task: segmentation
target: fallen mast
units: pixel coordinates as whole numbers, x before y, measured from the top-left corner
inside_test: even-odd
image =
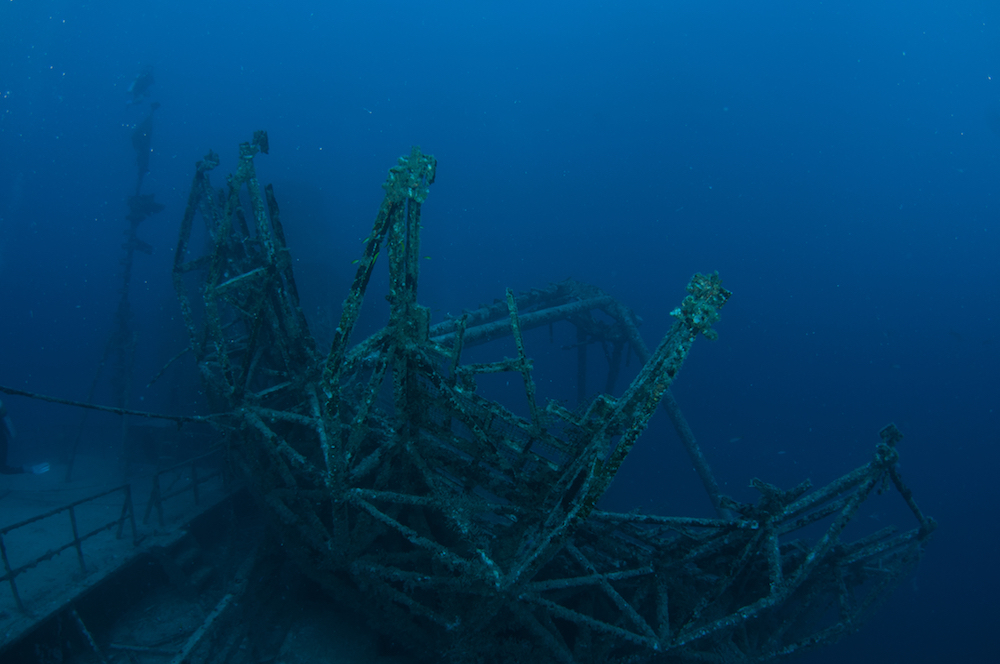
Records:
[[[667,391],[697,336],[715,337],[711,327],[729,296],[717,275],[694,275],[669,332],[652,352],[644,347],[630,310],[595,287],[570,281],[516,295],[432,326],[428,309],[417,302],[421,207],[435,178],[436,160],[415,149],[388,172],[383,201],[362,255],[328,355],[319,354],[303,316],[273,188],[260,189],[253,158],[268,149],[266,133],[256,132],[253,142],[240,145],[240,164],[224,192],[212,189],[208,173],[219,164],[214,152],[198,163],[176,251],[173,277],[193,351],[232,460],[271,515],[282,540],[304,571],[323,584],[338,600],[371,615],[374,626],[417,650],[460,661],[514,661],[530,653],[533,661],[576,662],[689,661],[762,662],[831,642],[852,630],[916,562],[935,523],[919,510],[897,469],[899,430],[886,426],[871,462],[816,491],[806,483],[786,491],[754,479],[762,498],[751,506],[720,496],[706,464],[699,471],[722,519],[607,513],[595,507],[665,395],[676,426],[687,428]],[[561,320],[575,324],[580,345],[600,343],[610,350],[605,391],[573,412],[556,403],[538,404],[522,331]],[[842,533],[870,494],[892,482],[918,521],[906,533],[890,528],[847,542]],[[390,264],[389,321],[381,331],[351,347],[350,341],[376,260],[384,255]],[[477,377],[498,371],[520,375],[530,415],[522,417],[476,393]],[[512,336],[518,356],[482,363],[463,362],[463,349]],[[646,363],[620,396],[613,396],[622,354],[632,351]],[[192,257],[190,243],[194,219],[201,214],[212,241],[206,254]],[[823,524],[814,542],[796,538],[797,530]],[[580,353],[580,397],[587,354]],[[700,457],[688,430],[689,452]]]

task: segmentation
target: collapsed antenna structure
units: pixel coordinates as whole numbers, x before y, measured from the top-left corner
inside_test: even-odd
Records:
[[[668,390],[698,336],[715,337],[713,326],[730,295],[716,274],[693,276],[668,332],[651,353],[638,334],[636,318],[624,305],[594,286],[568,281],[504,298],[436,325],[417,299],[421,208],[435,179],[437,161],[416,148],[389,170],[384,195],[327,354],[318,352],[301,307],[275,193],[257,181],[253,159],[269,150],[266,132],[256,132],[252,142],[241,144],[239,165],[223,190],[214,190],[208,176],[220,161],[212,151],[198,163],[177,244],[173,276],[190,344],[232,463],[246,479],[296,563],[341,602],[370,615],[375,626],[414,649],[459,661],[506,661],[599,662],[669,661],[761,662],[829,643],[852,631],[916,563],[936,523],[919,510],[897,467],[900,432],[892,424],[883,429],[870,462],[817,490],[806,482],[788,491],[754,479],[761,498],[751,506],[722,496],[689,430],[682,433],[720,519],[605,512],[596,506],[665,397],[676,427],[687,428]],[[612,351],[606,390],[573,412],[554,402],[538,403],[523,332],[561,321],[575,325],[582,345],[600,342]],[[902,533],[891,527],[850,541],[844,531],[868,497],[892,485],[916,517],[916,526]],[[350,342],[377,258],[389,260],[389,320],[383,329],[353,346]],[[527,417],[477,393],[477,378],[502,371],[523,380]],[[463,360],[465,350],[503,337],[512,337],[517,356],[473,363]],[[623,349],[645,362],[620,395],[614,392]],[[200,215],[209,233],[209,247],[198,256],[190,244],[194,220]]]

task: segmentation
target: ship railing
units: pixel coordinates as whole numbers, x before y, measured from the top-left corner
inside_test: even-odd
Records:
[[[0,581],[9,583],[13,596],[18,607],[22,612],[28,613],[18,591],[16,578],[71,547],[75,548],[81,572],[86,575],[87,569],[82,546],[83,542],[105,531],[117,527],[116,538],[121,539],[127,519],[131,530],[133,547],[139,540],[135,522],[131,489],[131,485],[126,483],[7,526],[0,529],[0,552],[5,572]],[[15,567],[11,565],[4,537],[12,532],[47,518],[55,516],[63,512],[67,512],[73,537],[71,541],[49,550]],[[79,532],[76,511],[78,507],[117,492],[121,492],[123,497],[120,515],[116,518],[101,525],[82,535]]]
[[[164,502],[191,491],[195,507],[200,505],[201,495],[199,486],[223,475],[220,461],[222,448],[217,448],[207,453],[187,460],[170,467],[159,470],[153,475],[150,497],[146,507],[143,519],[143,526],[148,524],[154,509],[156,510],[158,523],[161,528],[165,526],[164,511]],[[164,488],[165,478],[174,476],[172,482]],[[176,486],[179,481],[181,486]]]

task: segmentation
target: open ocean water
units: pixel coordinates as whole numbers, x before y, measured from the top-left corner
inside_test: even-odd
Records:
[[[673,389],[726,493],[750,502],[752,476],[788,488],[809,477],[819,485],[868,462],[882,426],[894,421],[904,433],[901,470],[923,510],[941,522],[920,565],[860,632],[802,662],[990,662],[996,657],[992,631],[1000,618],[996,489],[1000,460],[1000,199],[1000,3],[973,0],[679,1],[199,2],[3,0],[0,4],[0,385],[84,401],[115,323],[127,198],[135,189],[134,129],[158,102],[143,193],[153,193],[165,210],[142,223],[138,234],[155,251],[136,255],[130,292],[137,351],[130,407],[172,413],[204,412],[192,363],[143,386],[187,341],[169,276],[194,163],[212,148],[223,158],[213,183],[235,168],[237,145],[259,128],[269,131],[271,153],[256,160],[261,181],[274,183],[308,316],[321,340],[339,311],[379,203],[386,170],[415,144],[439,159],[438,177],[425,206],[420,297],[438,320],[504,295],[570,277],[602,287],[641,315],[647,344],[659,341],[692,273],[718,270],[733,296],[722,312],[718,342],[699,340]],[[709,517],[710,505],[661,413],[604,499],[610,508]],[[80,413],[12,396],[4,399],[18,428],[11,463],[63,456]],[[538,380],[541,397],[573,398],[575,368],[555,360]],[[541,334],[528,337],[528,353],[543,358],[562,353]],[[357,338],[383,324],[382,308],[367,308]],[[910,527],[903,510],[865,516]],[[113,389],[105,382],[94,399],[109,404]],[[132,86],[145,72],[148,95]]]

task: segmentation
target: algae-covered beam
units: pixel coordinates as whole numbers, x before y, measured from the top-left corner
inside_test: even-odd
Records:
[[[512,289],[507,288],[506,295],[512,333],[518,353],[518,369],[522,376],[524,383],[526,395],[533,424],[536,430],[540,434],[544,428],[535,398],[535,385],[531,373],[531,363],[526,354],[522,337],[517,308]]]
[[[339,420],[340,378],[351,334],[357,321],[368,284],[383,242],[396,242],[392,250],[400,250],[394,262],[391,277],[394,291],[389,297],[406,310],[415,299],[418,262],[415,258],[416,236],[407,253],[406,246],[408,230],[417,233],[419,225],[419,207],[426,199],[436,174],[436,161],[433,157],[424,155],[414,146],[408,159],[401,156],[398,164],[390,169],[389,175],[383,186],[386,194],[369,236],[348,297],[344,304],[340,322],[334,333],[334,338],[324,366],[322,388],[326,396],[325,413],[333,422]],[[397,311],[396,320],[407,318]],[[394,228],[396,235],[386,238]]]
[[[562,320],[571,320],[573,316],[593,310],[602,310],[612,302],[611,296],[604,295],[596,297],[549,307],[531,312],[519,314],[519,324],[521,331],[549,325]],[[467,347],[479,345],[511,335],[511,329],[507,314],[504,319],[473,325],[471,318],[466,317],[467,322],[464,329],[463,344]],[[431,340],[442,345],[453,343],[456,333],[450,326],[435,326],[431,328]]]
[[[711,339],[717,334],[710,327],[719,317],[718,311],[729,298],[730,292],[723,288],[718,274],[706,276],[696,273],[688,287],[689,294],[678,308],[671,312],[677,320],[622,397],[617,400],[615,413],[595,436],[610,438],[610,433],[620,426],[623,432],[608,459],[601,467],[600,476],[591,488],[590,503],[591,508],[607,489],[622,463],[648,422],[690,351],[696,337],[701,334]]]
[[[290,304],[295,315],[288,323],[295,325],[294,332],[296,338],[302,338],[307,345],[302,352],[312,352],[314,344],[311,338],[307,336],[308,325],[301,307],[298,289],[292,268],[292,264],[280,216],[280,211],[272,185],[268,184],[264,189],[270,223],[274,235],[275,257],[282,278],[286,286]]]
[[[213,192],[207,174],[219,164],[219,156],[210,150],[203,160],[197,162],[196,169],[189,195],[187,205],[181,223],[178,242],[175,251],[173,274],[173,282],[180,306],[184,323],[189,335],[190,347],[195,351],[197,359],[201,365],[202,356],[191,305],[182,281],[183,274],[187,271],[185,267],[195,215],[201,207],[202,200],[206,198],[211,199]]]
[[[664,392],[662,403],[684,447],[687,452],[717,514],[724,519],[732,518],[731,512],[724,506],[721,491],[708,462],[697,442],[694,434],[672,392],[669,388]],[[613,302],[607,312],[618,319],[624,327],[630,346],[642,362],[646,362],[651,354],[641,336],[630,312],[617,302]]]

